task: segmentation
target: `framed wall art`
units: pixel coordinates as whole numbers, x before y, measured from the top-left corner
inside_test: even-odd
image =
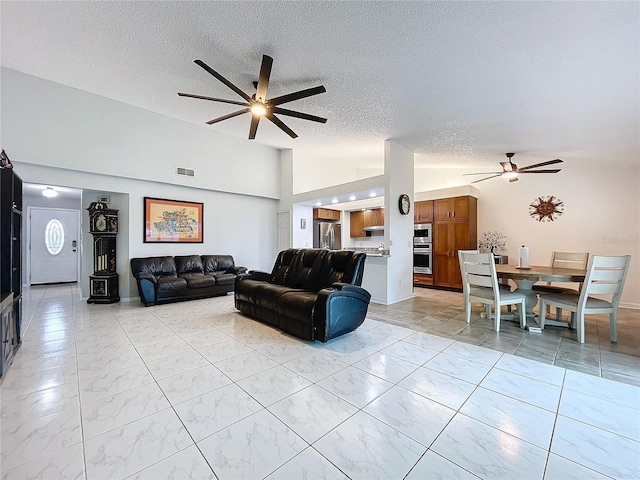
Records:
[[[191,202],[144,197],[144,243],[203,243],[203,203]]]

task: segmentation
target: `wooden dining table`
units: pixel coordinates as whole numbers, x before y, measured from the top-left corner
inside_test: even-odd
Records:
[[[496,272],[499,279],[507,279],[512,280],[516,283],[517,289],[520,293],[524,293],[526,298],[526,313],[527,319],[532,318],[537,321],[533,308],[538,304],[537,294],[532,288],[535,283],[540,281],[549,282],[555,282],[582,283],[586,275],[586,270],[561,268],[546,266],[531,266],[528,268],[521,268],[514,265],[502,264],[496,264]],[[546,320],[545,324],[566,326],[566,322],[556,322],[552,320]]]

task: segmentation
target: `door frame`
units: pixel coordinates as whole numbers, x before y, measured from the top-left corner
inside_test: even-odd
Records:
[[[81,279],[82,240],[81,210],[72,209],[48,207],[27,206],[27,214],[26,229],[25,233],[27,241],[26,264],[25,263],[26,279],[26,285],[23,281],[23,285],[28,287],[31,286],[31,216],[32,210],[48,210],[70,212],[75,212],[77,216],[78,233],[77,231],[78,244],[77,267],[76,265],[77,274],[77,278],[76,282],[79,286]]]

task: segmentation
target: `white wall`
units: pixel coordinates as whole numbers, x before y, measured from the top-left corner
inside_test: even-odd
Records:
[[[632,255],[631,265],[622,297],[623,306],[640,309],[640,167],[614,169],[603,166],[603,168],[564,168],[559,174],[522,175],[518,182],[509,183],[500,178],[474,184],[478,189],[478,235],[487,230],[499,230],[508,236],[508,253],[511,263],[515,264],[519,245],[526,244],[530,247],[530,263],[544,265],[549,263],[552,251],[583,251],[598,255]],[[468,178],[461,175],[466,170],[438,169],[417,169],[415,180],[416,192],[465,184]],[[564,214],[553,222],[541,223],[532,219],[529,214],[529,206],[538,196],[558,196],[564,203]]]
[[[66,168],[72,170],[162,182],[225,192],[245,194],[277,199],[279,195],[279,172],[280,152],[275,149],[217,132],[206,125],[200,126],[177,120],[133,106],[2,67],[1,102],[2,146],[13,161]],[[195,169],[195,178],[177,176],[174,169],[178,166]]]
[[[271,269],[276,252],[276,206],[280,191],[280,152],[275,149],[221,134],[206,128],[175,120],[135,107],[8,69],[2,67],[1,100],[1,144],[9,155],[23,181],[87,189],[97,192],[112,192],[120,202],[120,231],[118,241],[118,272],[121,276],[121,296],[137,295],[128,266],[129,258],[160,255],[232,254],[237,264],[254,269]],[[144,196],[204,202],[204,244],[148,244],[143,242],[143,200]],[[91,251],[84,249],[82,289],[86,296],[86,273],[91,267]],[[196,178],[175,176],[175,166],[195,168]]]
[[[129,258],[168,255],[211,254],[233,254],[236,264],[259,270],[271,270],[276,253],[276,209],[277,201],[250,196],[231,194],[131,179],[126,179],[90,173],[78,172],[57,168],[14,162],[15,169],[25,181],[33,183],[51,183],[57,185],[92,190],[82,202],[94,201],[98,192],[111,194],[113,208],[119,208],[120,226],[118,237],[118,272],[121,276],[121,296],[125,299],[128,295],[137,296],[137,291],[131,276],[128,262]],[[143,242],[144,196],[204,202],[204,244],[156,244]],[[91,251],[86,248],[83,252],[83,271],[87,276],[90,268]],[[129,198],[127,205],[116,203],[125,196]],[[86,223],[83,227],[84,237],[90,237]],[[120,240],[128,242],[128,251],[120,244]]]

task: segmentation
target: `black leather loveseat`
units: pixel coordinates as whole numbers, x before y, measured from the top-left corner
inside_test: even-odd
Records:
[[[164,303],[223,295],[233,291],[235,280],[238,274],[245,273],[247,269],[243,267],[236,267],[232,255],[191,255],[189,256],[133,258],[130,262],[132,273],[136,280],[141,301],[147,306]]]
[[[303,339],[326,341],[354,330],[364,321],[370,300],[370,294],[361,285],[366,254],[359,252],[341,250],[333,251],[318,249],[289,249],[280,252],[271,273],[251,271],[247,274],[238,276],[235,282],[235,307],[243,313],[262,322],[275,326],[290,334]]]

